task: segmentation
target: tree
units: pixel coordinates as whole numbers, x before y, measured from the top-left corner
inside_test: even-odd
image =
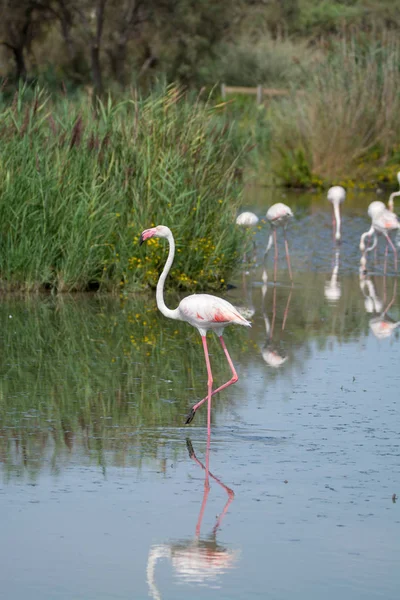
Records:
[[[2,16],[0,23],[0,43],[11,51],[13,55],[15,63],[15,76],[17,80],[25,79],[27,75],[25,56],[25,52],[31,43],[34,36],[38,34],[45,21],[45,17],[48,13],[49,7],[49,2],[36,0],[19,0],[16,2],[13,0],[0,0],[0,13]]]

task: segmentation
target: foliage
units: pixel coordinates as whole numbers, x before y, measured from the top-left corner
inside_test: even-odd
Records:
[[[349,41],[344,38],[334,46],[326,61],[321,63],[310,72],[308,84],[303,93],[293,94],[288,98],[275,103],[272,111],[273,133],[273,146],[276,150],[274,162],[277,172],[281,174],[286,170],[289,181],[299,168],[304,172],[304,159],[306,158],[306,172],[330,181],[353,174],[355,169],[362,172],[364,159],[372,149],[380,148],[381,164],[385,164],[392,153],[392,149],[397,147],[400,131],[398,116],[400,109],[400,93],[397,83],[399,75],[400,49],[396,38],[386,39],[384,44],[378,39],[367,47],[358,44],[356,37]],[[292,157],[294,168],[288,169],[287,158]]]
[[[241,165],[235,144],[235,128],[224,118],[223,109],[186,96],[176,87],[162,88],[145,99],[128,98],[115,104],[110,98],[95,111],[90,101],[82,95],[75,101],[64,98],[54,102],[41,91],[36,89],[32,101],[25,101],[26,88],[15,94],[12,106],[4,107],[1,114],[0,187],[0,271],[3,288],[39,289],[45,287],[61,291],[74,291],[99,288],[132,290],[155,284],[165,258],[165,252],[156,241],[141,250],[137,244],[141,230],[157,224],[171,226],[177,242],[177,255],[169,281],[174,287],[190,288],[222,288],[235,267],[246,235],[235,227],[235,218],[240,198],[240,186],[235,179],[235,170]]]

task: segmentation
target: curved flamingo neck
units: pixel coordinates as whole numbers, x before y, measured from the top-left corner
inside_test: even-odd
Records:
[[[338,202],[334,202],[333,205],[334,214],[336,223],[336,228],[335,239],[340,242],[341,236],[341,221],[340,210],[340,206]]]
[[[164,286],[166,278],[169,272],[173,262],[175,253],[175,244],[173,236],[170,230],[167,237],[169,244],[169,252],[168,257],[163,270],[160,276],[157,284],[156,293],[156,298],[157,306],[161,313],[165,316],[169,318],[175,319],[179,319],[179,310],[177,309],[172,310],[167,307],[164,300]]]
[[[394,212],[394,198],[400,196],[400,191],[396,191],[398,192],[394,192],[390,195],[388,203],[388,207],[391,212]]]

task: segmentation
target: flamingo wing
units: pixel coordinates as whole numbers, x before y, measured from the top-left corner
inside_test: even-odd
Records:
[[[194,325],[206,327],[208,326],[225,325],[232,323],[249,326],[250,324],[231,303],[221,298],[206,294],[194,294],[183,299],[179,305],[179,309],[184,319],[190,322]]]

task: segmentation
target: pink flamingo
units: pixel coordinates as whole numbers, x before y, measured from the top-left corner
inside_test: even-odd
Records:
[[[340,204],[345,200],[346,194],[345,189],[341,186],[334,186],[328,189],[327,198],[332,204],[333,209],[332,218],[332,224],[335,237],[336,241],[339,242],[341,241],[341,227]]]
[[[286,230],[289,220],[293,217],[293,213],[289,207],[282,203],[276,203],[269,208],[266,214],[266,217],[270,224],[272,229],[264,256],[264,264],[273,242],[274,244],[274,283],[277,279],[277,264],[278,258],[277,235],[276,230],[278,226],[282,226],[284,239],[287,263],[289,272],[290,280],[293,281],[291,268],[289,251],[286,234]],[[263,273],[267,273],[265,269]]]
[[[390,210],[386,208],[383,202],[379,201],[373,201],[368,208],[368,214],[372,220],[371,228],[366,232],[362,234],[360,241],[360,250],[363,254],[362,261],[362,266],[365,267],[366,265],[365,253],[376,246],[377,239],[376,234],[380,234],[384,236],[386,240],[385,263],[384,269],[386,272],[386,265],[389,245],[392,249],[394,254],[394,262],[396,272],[397,270],[397,251],[390,237],[389,232],[400,229],[400,224],[396,215]],[[374,241],[373,246],[366,250],[365,239],[364,238],[374,236]]]
[[[156,299],[158,308],[164,316],[177,320],[185,321],[197,328],[202,338],[204,352],[208,376],[208,395],[193,406],[184,423],[189,424],[193,419],[197,410],[204,402],[208,401],[207,428],[209,437],[211,430],[211,397],[237,381],[238,377],[223,338],[223,330],[227,325],[232,324],[251,326],[250,322],[245,319],[232,304],[225,300],[215,296],[206,294],[194,294],[182,299],[177,308],[172,310],[167,307],[164,300],[164,283],[174,260],[175,248],[175,241],[171,231],[167,226],[160,225],[143,231],[140,237],[140,244],[153,237],[167,238],[169,245],[169,254],[163,270],[158,281],[156,291]],[[214,331],[218,336],[232,373],[232,378],[216,389],[212,390],[213,379],[207,344],[206,335],[209,330]]]

